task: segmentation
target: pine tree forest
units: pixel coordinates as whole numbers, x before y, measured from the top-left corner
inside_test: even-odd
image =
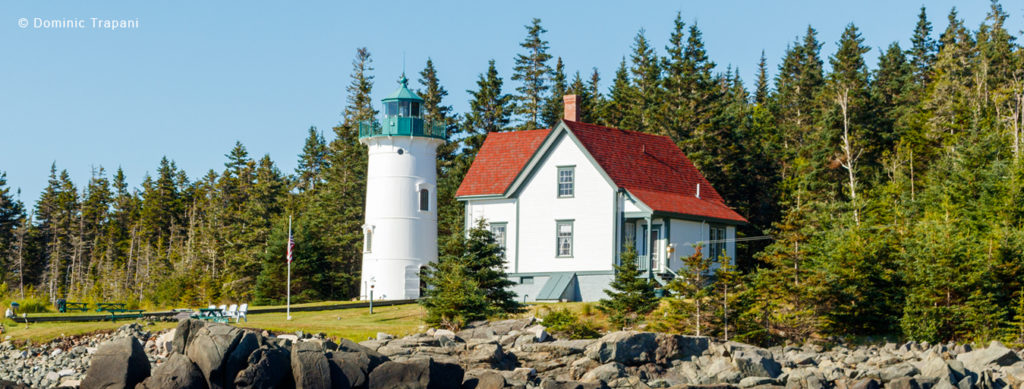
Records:
[[[438,150],[440,255],[458,255],[465,233],[463,207],[453,196],[487,133],[551,127],[561,118],[563,94],[577,94],[583,121],[670,136],[732,206],[751,223],[738,229],[735,278],[730,276],[729,325],[717,330],[710,322],[703,332],[727,331],[747,341],[769,343],[818,336],[889,336],[926,341],[1000,339],[1016,336],[1024,326],[1018,302],[1024,299],[1024,51],[1017,40],[1021,34],[1004,28],[1008,13],[994,0],[981,26],[967,26],[952,9],[945,31],[933,31],[926,8],[905,26],[912,46],[888,45],[871,64],[864,57],[870,50],[856,25],[847,24],[833,52],[827,54],[814,27],[790,26],[796,35],[774,70],[765,63],[717,65],[698,25],[676,14],[667,47],[656,47],[640,29],[615,70],[567,62],[551,49],[540,18],[525,24],[519,52],[502,59],[514,64],[514,74],[500,75],[493,60],[481,66],[466,112],[454,112],[437,71],[445,65],[429,60],[410,82],[424,99],[424,116],[447,126],[450,143]],[[288,216],[292,215],[296,261],[292,264],[293,302],[358,298],[367,149],[357,142],[358,121],[376,118],[377,77],[392,78],[375,74],[369,49],[355,52],[340,123],[329,132],[316,128],[290,130],[306,140],[294,172],[281,171],[269,156],[251,155],[241,142],[224,152],[224,164],[192,178],[167,158],[159,160],[152,175],[128,177],[119,169],[96,168],[88,182],[72,182],[68,172],[53,164],[43,193],[19,195],[0,173],[0,297],[127,302],[143,306],[196,305],[231,299],[270,305],[283,302]],[[757,80],[742,81],[737,66],[757,68]]]

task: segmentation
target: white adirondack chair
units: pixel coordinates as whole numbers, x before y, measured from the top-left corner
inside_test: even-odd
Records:
[[[227,309],[227,305],[223,305],[223,304],[218,307],[218,308],[221,312],[222,315],[226,315]]]
[[[237,312],[236,319],[236,324],[240,320],[244,318],[247,323],[247,312],[248,304],[246,303],[242,303]]]
[[[229,319],[232,318],[236,318],[236,322],[237,321],[237,317],[238,305],[236,304],[231,304],[228,308],[225,314]]]

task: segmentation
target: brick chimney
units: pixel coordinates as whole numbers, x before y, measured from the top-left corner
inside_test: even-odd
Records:
[[[577,95],[564,95],[563,99],[564,105],[564,119],[570,121],[579,122],[579,112],[577,104]]]

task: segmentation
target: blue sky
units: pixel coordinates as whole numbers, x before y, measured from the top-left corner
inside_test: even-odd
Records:
[[[722,71],[728,65],[738,66],[749,87],[763,48],[773,73],[787,45],[812,24],[824,43],[823,58],[831,54],[846,23],[856,23],[870,48],[869,63],[873,65],[880,49],[897,40],[907,48],[921,2],[902,1],[652,1],[640,6],[624,1],[527,1],[505,2],[463,1],[322,2],[204,1],[15,1],[6,2],[0,12],[0,119],[0,170],[7,173],[8,185],[22,190],[22,200],[33,205],[45,185],[51,163],[69,171],[78,185],[85,184],[93,168],[124,169],[130,184],[137,187],[165,154],[194,179],[210,169],[222,170],[226,154],[237,140],[243,142],[254,159],[268,153],[285,173],[293,170],[308,128],[315,125],[331,138],[330,128],[339,122],[355,49],[365,45],[374,56],[375,100],[391,92],[404,64],[412,80],[430,56],[457,112],[467,109],[467,91],[493,57],[509,92],[515,85],[510,79],[514,55],[532,17],[542,18],[552,55],[563,57],[569,72],[589,73],[594,66],[601,72],[605,90],[620,59],[629,52],[634,35],[642,28],[662,55],[677,11],[701,28],[709,55]],[[972,30],[982,22],[990,6],[987,0],[947,1],[925,1],[936,35],[945,27],[948,10],[955,5]],[[91,28],[91,18],[138,20],[139,28],[113,31]],[[1008,28],[1019,37],[1024,25],[1024,4],[1002,1],[1010,17]],[[82,19],[87,28],[63,29],[34,28],[35,19]],[[19,27],[21,17],[30,22],[27,28]]]

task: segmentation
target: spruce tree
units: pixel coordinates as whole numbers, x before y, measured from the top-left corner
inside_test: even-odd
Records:
[[[936,44],[930,36],[932,29],[931,23],[927,20],[926,8],[922,5],[914,31],[911,40],[912,46],[909,51],[911,67],[913,67],[914,79],[917,85],[922,88],[929,82],[931,69],[935,61]]]
[[[609,321],[617,328],[625,328],[636,324],[657,307],[658,301],[655,295],[653,282],[643,276],[637,265],[637,253],[632,246],[628,245],[620,256],[620,264],[614,266],[615,270],[615,278],[604,291],[608,298],[600,300],[597,307],[603,312],[609,315]]]
[[[466,91],[471,95],[470,110],[464,116],[463,127],[467,133],[465,144],[471,155],[475,155],[475,151],[479,149],[487,133],[505,131],[509,129],[510,120],[513,108],[511,95],[505,94],[502,90],[503,82],[497,71],[493,58],[489,61],[487,73],[478,76],[476,91]]]
[[[299,156],[297,166],[295,170],[297,188],[301,192],[315,191],[323,182],[323,173],[327,164],[327,144],[321,132],[319,132],[315,126],[310,126],[308,133],[302,152]]]
[[[770,89],[767,73],[765,52],[763,49],[761,55],[758,65],[758,77],[755,86],[754,101],[757,105],[762,106],[766,104],[769,97]]]
[[[553,57],[548,53],[549,45],[541,36],[548,31],[542,27],[540,19],[534,18],[529,25],[525,26],[528,35],[520,45],[526,52],[516,56],[512,80],[521,82],[520,86],[515,89],[518,93],[515,97],[517,103],[515,107],[515,113],[520,116],[518,129],[525,130],[537,129],[541,126],[543,109],[547,92],[550,88],[549,80],[552,70],[547,62]]]
[[[602,105],[600,123],[607,126],[623,128],[630,124],[626,122],[629,109],[632,103],[634,93],[630,84],[629,74],[626,64],[625,58],[623,58],[616,72],[605,103]]]
[[[628,103],[624,110],[625,115],[621,124],[622,128],[662,135],[667,134],[662,120],[661,106],[663,102],[661,88],[661,65],[654,49],[650,44],[645,35],[645,31],[641,29],[635,37],[632,49],[630,73],[632,83],[628,90]]]
[[[569,88],[567,77],[565,73],[563,61],[561,57],[557,57],[555,70],[551,79],[550,92],[543,109],[542,120],[542,125],[552,128],[562,119],[564,111],[563,107],[564,103],[564,97]]]

